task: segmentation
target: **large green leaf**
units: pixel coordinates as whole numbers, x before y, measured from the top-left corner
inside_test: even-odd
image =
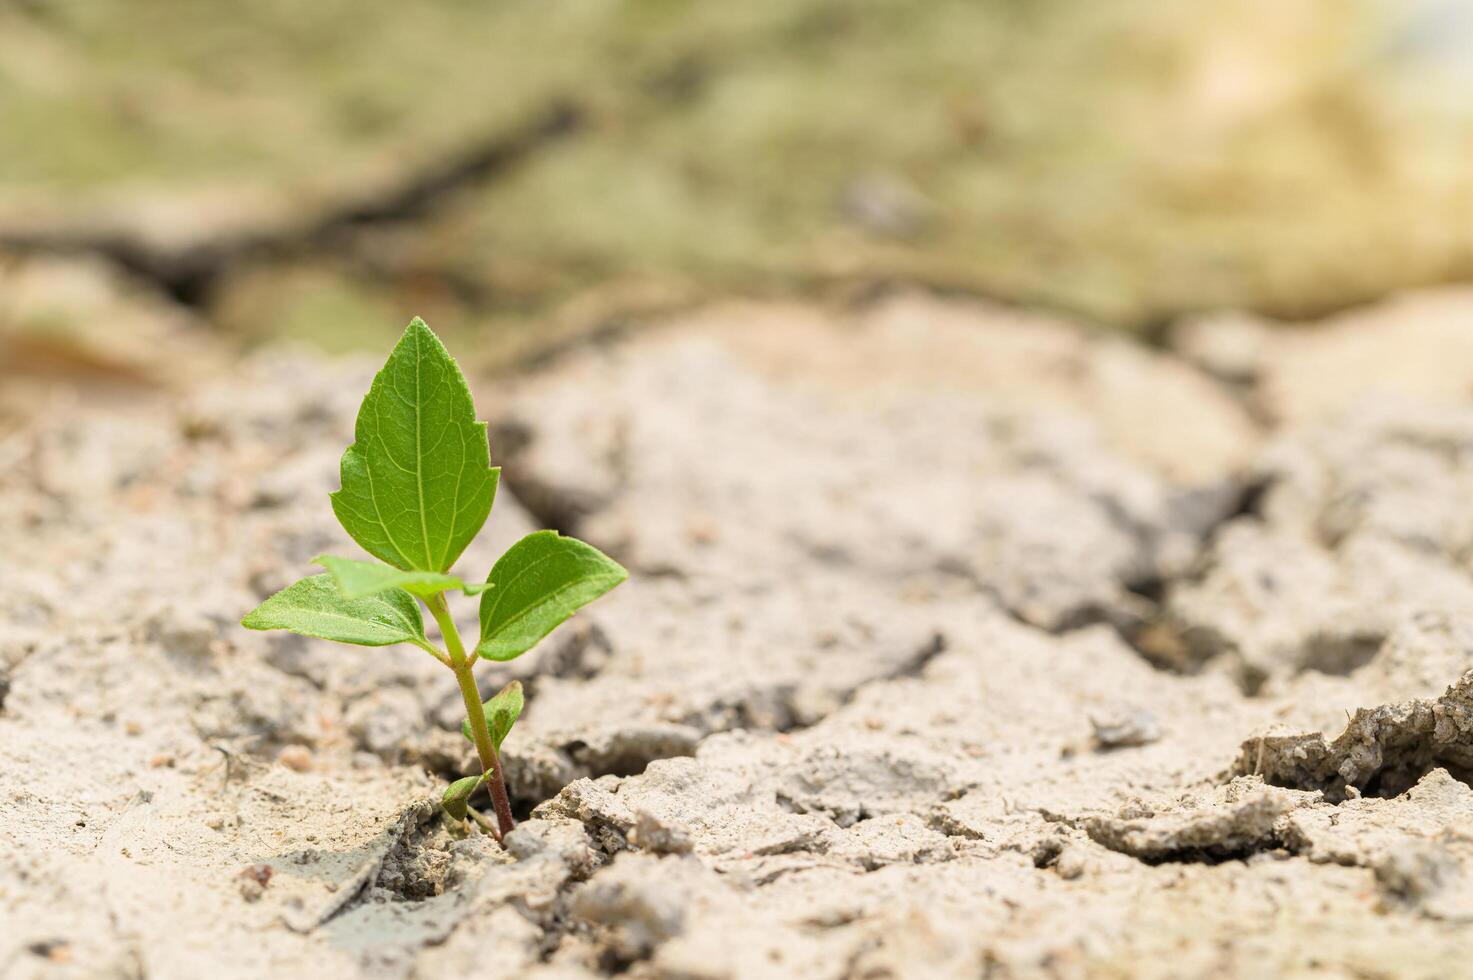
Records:
[[[488,730],[494,745],[498,751],[523,710],[524,702],[524,692],[520,681],[513,680],[481,706],[487,722]],[[461,727],[462,733],[466,739],[474,741],[469,720],[464,720]]]
[[[491,510],[500,471],[490,467],[486,424],[475,420],[472,398],[457,364],[421,319],[412,321],[368,391],[358,412],[354,443],[344,453],[340,466],[342,488],[331,496],[334,511],[347,532],[369,553],[402,570],[446,572],[481,528]]]
[[[434,572],[406,571],[377,563],[320,554],[311,560],[328,570],[342,595],[348,599],[357,599],[398,588],[425,599],[439,592],[449,590],[461,590],[469,594],[477,594],[491,587],[488,583],[469,584],[455,576]]]
[[[402,590],[396,589],[366,598],[352,600],[344,598],[328,573],[304,579],[273,595],[242,619],[242,626],[257,630],[286,630],[307,636],[366,646],[381,646],[404,642],[426,643],[420,610],[413,596]]]
[[[512,659],[527,651],[581,607],[602,595],[629,577],[624,568],[588,544],[547,530],[525,536],[498,560],[487,579],[494,588],[482,595],[480,606],[481,636],[476,652],[481,656],[498,662]]]

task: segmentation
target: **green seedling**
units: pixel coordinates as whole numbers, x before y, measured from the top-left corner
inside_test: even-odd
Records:
[[[499,482],[499,467],[491,467],[486,423],[476,421],[471,395],[459,368],[434,333],[418,317],[411,322],[362,402],[356,421],[355,440],[341,458],[341,489],[331,495],[332,508],[346,532],[378,562],[322,555],[312,560],[328,571],[305,578],[269,598],[242,619],[243,627],[282,631],[363,646],[409,643],[426,651],[454,673],[468,714],[461,731],[477,750],[482,774],[455,781],[441,797],[446,813],[459,821],[480,816],[468,808],[471,795],[485,783],[496,815],[495,834],[501,838],[515,826],[499,752],[522,710],[524,692],[515,680],[483,704],[473,672],[479,660],[508,661],[524,654],[580,608],[627,579],[626,570],[591,546],[548,530],[526,535],[497,560],[483,583],[452,575],[451,568],[488,519]],[[468,651],[448,610],[447,593],[479,595],[480,636]],[[428,609],[438,627],[443,648],[427,636],[419,604]]]

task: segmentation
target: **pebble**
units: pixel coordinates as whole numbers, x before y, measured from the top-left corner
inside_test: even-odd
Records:
[[[304,746],[298,745],[287,745],[280,750],[277,757],[278,761],[290,769],[297,772],[308,772],[313,768],[314,760],[312,752]]]

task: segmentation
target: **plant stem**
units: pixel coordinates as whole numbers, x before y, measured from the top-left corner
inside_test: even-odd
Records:
[[[452,667],[450,659],[446,654],[436,648],[434,645],[427,642],[414,641],[417,646],[424,650],[447,667]]]
[[[456,676],[463,698],[473,738],[487,783],[502,838],[515,827],[499,757],[490,735],[479,692],[472,673],[472,661],[468,659],[457,629],[449,613],[443,593],[437,593],[425,602],[440,628],[448,653],[449,665]]]
[[[491,824],[487,818],[474,808],[468,808],[468,815],[483,832],[500,840],[502,836],[498,831],[497,827]]]

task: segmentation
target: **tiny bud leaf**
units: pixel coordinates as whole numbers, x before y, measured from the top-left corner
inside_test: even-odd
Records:
[[[473,595],[490,588],[490,584],[468,584],[456,576],[435,572],[405,571],[377,563],[320,554],[311,560],[328,570],[343,596],[348,599],[358,599],[394,588],[400,588],[422,598],[427,598],[441,591],[460,590]]]
[[[524,694],[521,682],[513,680],[482,706],[492,741],[498,751],[523,710],[524,702]],[[467,740],[473,740],[469,721],[462,721],[462,733]]]
[[[493,589],[482,594],[480,606],[481,636],[476,653],[487,659],[505,661],[520,656],[582,607],[627,579],[627,570],[591,546],[574,538],[561,537],[556,531],[541,531],[525,536],[498,560],[487,578]]]
[[[470,797],[485,779],[484,774],[462,778],[454,782],[447,787],[442,797],[442,806],[450,816],[458,820],[464,820],[468,813],[468,801]]]
[[[370,597],[351,600],[342,596],[329,574],[321,574],[304,579],[273,595],[242,619],[242,626],[257,630],[286,630],[306,636],[365,646],[381,646],[404,642],[425,642],[422,616],[413,596],[401,589],[393,589]]]

